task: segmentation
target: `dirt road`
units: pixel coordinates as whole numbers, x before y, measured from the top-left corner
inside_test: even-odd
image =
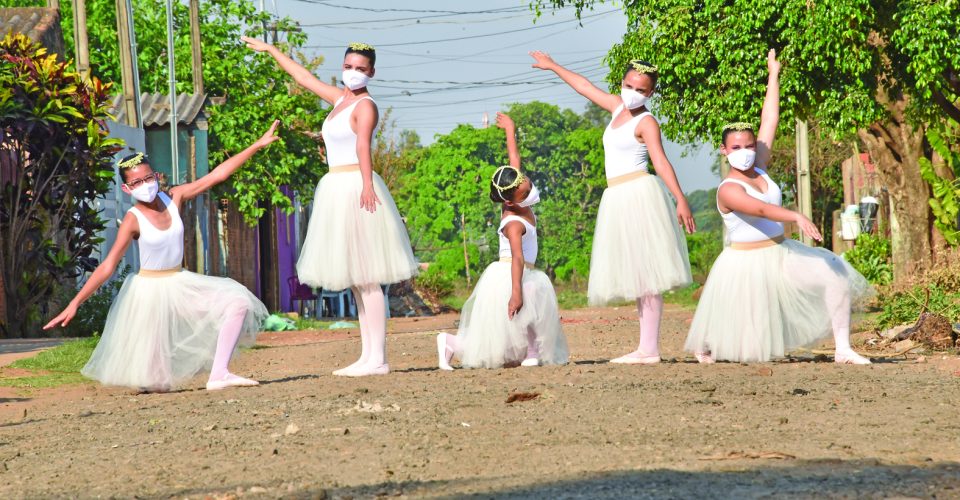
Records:
[[[585,309],[563,313],[573,359],[569,366],[445,372],[436,371],[434,331],[451,327],[455,316],[392,322],[389,344],[392,375],[359,379],[332,377],[329,372],[355,359],[359,346],[354,332],[273,334],[262,339],[270,347],[243,352],[233,367],[236,372],[263,380],[260,387],[207,393],[201,379],[175,394],[142,394],[94,385],[11,394],[0,400],[0,498],[43,497],[337,498],[455,496],[542,498],[779,497],[885,497],[960,498],[960,365],[955,358],[899,359],[866,367],[842,366],[812,359],[763,364],[699,366],[680,352],[691,311],[669,306],[664,318],[663,353],[667,361],[657,366],[615,366],[604,362],[635,347],[637,324],[629,308]],[[516,392],[540,393],[536,399],[507,404],[507,397]]]

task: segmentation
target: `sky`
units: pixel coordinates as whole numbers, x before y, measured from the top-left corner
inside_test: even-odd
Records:
[[[545,50],[559,63],[581,74],[604,89],[607,70],[601,60],[613,44],[621,40],[626,24],[626,15],[609,1],[583,14],[580,26],[572,8],[545,12],[537,21],[526,0],[433,0],[377,0],[361,1],[339,0],[264,0],[263,5],[271,13],[298,21],[308,38],[305,55],[324,56],[324,63],[315,73],[325,81],[340,74],[343,52],[348,42],[364,42],[377,47],[376,76],[368,87],[381,109],[392,108],[397,130],[415,129],[424,144],[433,143],[435,134],[445,134],[463,122],[480,127],[485,112],[492,121],[496,112],[515,102],[541,101],[582,112],[588,102],[552,73],[532,68],[531,50]],[[683,145],[666,142],[666,152],[685,192],[717,186],[719,179],[709,171],[716,155],[710,147]]]

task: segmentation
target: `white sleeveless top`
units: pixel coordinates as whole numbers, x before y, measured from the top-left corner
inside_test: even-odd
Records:
[[[375,103],[370,96],[363,96],[343,109],[338,111],[332,118],[328,115],[322,126],[321,132],[326,146],[327,162],[330,167],[359,164],[359,159],[357,153],[357,135],[350,126],[350,119],[357,104],[361,101],[367,99]],[[343,100],[342,96],[334,103],[334,109]]]
[[[521,245],[524,261],[531,264],[535,264],[538,253],[538,244],[535,226],[522,217],[511,215],[502,219],[498,229],[499,241],[499,258],[512,258],[510,243],[508,239],[503,232],[504,227],[511,221],[520,221],[524,226],[526,230],[522,236],[521,241]]]
[[[182,267],[184,241],[183,237],[184,229],[178,209],[169,197],[161,191],[157,196],[163,201],[171,218],[171,226],[165,230],[161,230],[155,227],[143,213],[136,207],[131,207],[128,211],[133,213],[138,221],[140,235],[138,241],[140,260],[140,270],[164,270]]]
[[[635,132],[639,121],[647,116],[651,116],[651,112],[644,112],[615,128],[613,126],[614,119],[622,112],[630,112],[621,104],[614,112],[610,122],[604,131],[603,138],[605,161],[605,172],[608,179],[642,170],[646,172],[649,158],[646,144],[638,141]]]
[[[778,237],[784,234],[783,224],[761,217],[743,214],[735,211],[724,213],[720,211],[727,231],[726,241],[733,243],[755,242]],[[766,203],[780,206],[782,202],[782,192],[778,185],[769,178],[765,171],[757,169],[761,176],[767,183],[766,193],[762,193],[746,182],[734,179],[726,179],[721,182],[720,186],[726,183],[733,183],[743,186],[747,194]]]

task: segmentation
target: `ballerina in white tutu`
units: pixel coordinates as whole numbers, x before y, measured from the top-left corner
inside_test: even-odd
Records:
[[[455,354],[463,366],[469,368],[496,368],[519,364],[526,366],[565,364],[568,359],[567,343],[561,327],[557,301],[553,287],[546,274],[534,268],[538,250],[535,215],[530,207],[539,201],[539,190],[519,171],[520,159],[515,137],[515,124],[506,114],[497,113],[497,125],[506,131],[510,166],[497,169],[490,182],[490,197],[493,202],[502,204],[502,214],[498,232],[500,242],[499,261],[491,263],[485,270],[462,310],[458,334],[439,333],[437,337],[439,368],[451,371],[450,361]]]
[[[816,226],[802,214],[781,207],[781,190],[762,169],[769,160],[779,118],[779,63],[773,49],[768,55],[769,78],[758,134],[749,123],[734,123],[723,128],[721,150],[732,168],[718,189],[717,204],[727,230],[727,246],[716,260],[705,284],[685,346],[702,363],[724,360],[742,362],[765,361],[798,347],[811,344],[832,334],[835,342],[835,362],[843,364],[870,364],[869,360],[853,351],[849,342],[851,304],[869,295],[872,290],[866,280],[845,261],[824,248],[813,248],[791,239],[785,239],[781,222],[796,222],[803,233],[818,241],[821,236]]]
[[[183,226],[179,211],[181,204],[223,182],[259,150],[279,139],[274,133],[279,122],[275,121],[264,135],[249,147],[225,161],[207,175],[193,182],[171,188],[168,194],[158,190],[163,175],[155,172],[142,153],[130,155],[119,162],[123,190],[137,201],[123,218],[114,244],[107,255],[67,307],[46,325],[44,329],[67,325],[76,315],[78,307],[96,291],[114,272],[132,240],[139,241],[140,271],[126,279],[110,309],[100,341],[81,373],[104,384],[131,387],[154,391],[166,391],[204,370],[210,370],[206,390],[218,390],[233,386],[255,386],[258,382],[228,372],[228,364],[238,344],[252,344],[263,320],[268,314],[264,305],[247,289],[231,279],[201,275],[183,270]]]
[[[590,304],[601,305],[615,300],[636,299],[640,323],[640,341],[637,350],[610,362],[629,364],[654,364],[660,362],[659,345],[660,320],[663,306],[662,292],[692,283],[686,241],[681,226],[693,233],[695,225],[690,208],[681,190],[673,168],[663,150],[659,125],[645,106],[656,87],[658,71],[652,64],[637,60],[631,62],[624,73],[620,95],[609,94],[595,86],[585,78],[561,66],[545,53],[535,50],[531,55],[536,61],[533,67],[552,71],[579,93],[597,105],[612,113],[612,118],[603,135],[607,184],[599,206],[592,250],[588,290]],[[648,162],[653,163],[657,176],[648,174]],[[668,190],[676,200],[676,207],[669,197]]]
[[[371,141],[378,122],[378,109],[367,90],[367,83],[374,75],[375,47],[360,43],[350,43],[345,52],[342,76],[344,89],[324,83],[309,71],[273,46],[257,39],[242,37],[250,49],[270,54],[295,81],[333,106],[322,127],[330,171],[321,178],[317,186],[307,232],[297,265],[298,280],[312,286],[332,290],[352,289],[357,302],[361,337],[361,356],[356,362],[332,373],[342,376],[382,375],[389,372],[386,356],[386,304],[381,285],[399,282],[415,276],[418,270],[406,230],[393,199],[380,176],[373,170],[371,160]]]

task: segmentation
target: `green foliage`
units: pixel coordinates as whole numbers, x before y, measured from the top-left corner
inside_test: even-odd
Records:
[[[109,189],[113,178],[112,156],[121,142],[110,138],[101,126],[107,118],[110,86],[95,79],[88,85],[64,63],[24,36],[8,34],[0,43],[0,152],[4,164],[0,172],[0,270],[7,313],[0,321],[0,333],[5,336],[21,336],[33,333],[32,324],[41,318],[43,307],[60,284],[77,278],[76,261],[88,258],[102,241],[97,235],[105,226],[91,201]]]
[[[453,278],[438,270],[434,270],[432,265],[427,271],[420,273],[414,280],[414,285],[418,291],[435,304],[439,304],[455,290],[455,282]]]
[[[952,148],[947,142],[947,138],[937,130],[929,130],[926,135],[932,149],[943,159],[945,168],[952,174],[954,178],[945,178],[938,175],[932,162],[927,158],[920,158],[920,168],[922,177],[931,186],[932,196],[929,201],[934,217],[934,224],[950,245],[960,244],[960,231],[958,231],[958,222],[960,222],[960,179],[960,154],[955,150],[957,145]]]
[[[700,282],[704,282],[714,262],[723,249],[723,237],[721,231],[699,231],[686,235],[689,259],[692,273],[696,280]]]
[[[97,291],[78,308],[77,314],[68,326],[64,328],[62,332],[64,337],[87,337],[102,333],[110,309],[116,296],[120,290],[131,270],[130,266],[125,266],[115,278],[101,286]],[[74,286],[65,286],[60,290],[63,296],[62,303],[66,303],[78,292]]]
[[[694,296],[699,289],[701,289],[702,285],[697,283],[694,283],[686,287],[670,291],[663,294],[664,302],[681,306],[690,309],[695,309],[699,301]]]
[[[862,232],[857,238],[854,248],[844,253],[843,258],[848,262],[872,284],[883,285],[891,283],[893,279],[893,268],[890,262],[892,254],[890,241],[880,236]]]
[[[691,192],[686,195],[687,200],[695,219],[698,232],[722,231],[723,225],[722,218],[718,211],[716,202],[717,192],[717,188],[713,188],[708,190],[699,190]]]
[[[952,322],[960,322],[960,290],[955,288],[951,290],[939,284],[934,284],[915,285],[912,289],[895,292],[881,298],[882,310],[877,319],[878,325],[881,329],[888,328],[902,324],[915,322],[923,310],[942,315]]]
[[[56,347],[41,352],[35,356],[18,360],[11,364],[11,367],[32,370],[42,370],[50,372],[78,373],[88,361],[99,341],[99,336],[92,337],[66,342]]]

